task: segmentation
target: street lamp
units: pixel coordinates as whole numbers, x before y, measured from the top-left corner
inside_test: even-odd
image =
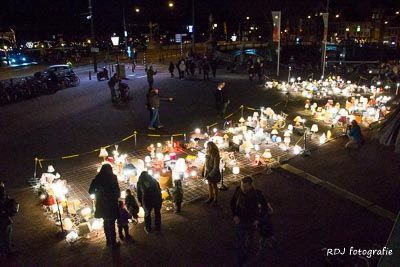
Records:
[[[173,8],[174,6],[174,2],[170,1],[168,4],[169,9],[170,8]]]
[[[112,43],[114,47],[118,48],[118,47],[119,43],[119,36],[117,36],[114,34],[111,38]],[[117,74],[119,77],[119,56],[118,49],[117,50],[116,56],[117,58]]]
[[[250,20],[250,17],[248,16],[247,15],[246,20]]]
[[[140,9],[139,8],[135,8],[135,12],[138,13],[140,13]]]

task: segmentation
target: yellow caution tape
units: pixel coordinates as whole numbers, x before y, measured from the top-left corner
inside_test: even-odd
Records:
[[[67,159],[76,157],[81,156],[79,154],[73,154],[75,155],[64,156],[60,158],[62,159]]]
[[[124,141],[129,140],[131,138],[135,136],[135,134],[133,134],[121,140]]]
[[[147,136],[152,137],[161,137],[161,135],[151,134],[147,134]]]

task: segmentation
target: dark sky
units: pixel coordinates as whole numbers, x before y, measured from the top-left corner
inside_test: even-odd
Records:
[[[0,17],[0,28],[14,27],[20,39],[31,39],[47,38],[54,34],[61,33],[69,39],[89,34],[89,24],[86,18],[88,0],[1,0]],[[161,30],[180,31],[183,26],[191,23],[191,10],[192,0],[174,0],[175,8],[171,10],[167,8],[167,0],[92,0],[94,4],[96,33],[100,36],[109,34],[113,32],[122,32],[122,6],[126,7],[126,18],[127,24],[134,25],[130,30],[141,31],[150,19],[160,23]],[[211,12],[218,22],[227,21],[229,28],[235,28],[243,17],[249,16],[259,24],[270,21],[270,10],[282,10],[283,16],[292,17],[305,16],[323,10],[327,0],[195,0],[196,12],[196,24],[201,28],[197,31],[204,31],[208,22],[208,17]],[[392,11],[400,7],[400,0],[330,0],[331,10],[343,10],[342,14],[350,20],[358,20],[370,17],[371,9],[377,7],[383,7]],[[133,13],[133,6],[141,7],[140,15]]]

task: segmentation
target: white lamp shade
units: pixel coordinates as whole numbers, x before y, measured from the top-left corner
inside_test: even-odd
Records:
[[[112,43],[114,46],[118,46],[119,44],[119,36],[112,36],[111,39]]]
[[[291,134],[290,130],[288,130],[284,132],[284,137],[290,137],[291,135]]]
[[[53,166],[54,165],[49,165],[47,171],[49,173],[55,172],[55,170]]]
[[[273,129],[271,132],[272,135],[277,135],[278,133],[277,129]]]
[[[101,148],[100,150],[99,157],[100,157],[104,158],[108,156],[108,153],[106,149],[105,148]]]
[[[254,112],[253,115],[253,117],[259,117],[259,113],[258,112]]]
[[[264,153],[263,152],[263,157],[267,159],[273,158],[272,157],[272,153],[271,155],[270,149],[266,149]]]
[[[291,131],[293,131],[293,125],[291,124],[288,125],[288,130]]]
[[[277,136],[276,141],[278,143],[282,142],[282,138],[279,136]]]
[[[236,175],[240,173],[240,168],[238,166],[234,166],[232,170],[232,173]]]
[[[242,116],[239,120],[240,123],[244,123],[245,121],[245,120]]]
[[[318,125],[317,124],[313,124],[311,128],[311,132],[315,133],[318,132],[319,128],[318,130]]]

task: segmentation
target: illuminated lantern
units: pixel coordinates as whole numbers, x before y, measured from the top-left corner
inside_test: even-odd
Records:
[[[311,132],[315,133],[318,132],[319,128],[318,130],[318,125],[317,124],[313,124],[311,128]]]
[[[295,155],[296,153],[296,155],[300,153],[301,149],[300,146],[296,145],[295,147],[294,145],[293,151]]]
[[[103,219],[99,218],[93,218],[89,220],[89,224],[91,229],[97,231],[97,230],[101,230],[103,227]]]
[[[72,220],[68,217],[66,218],[64,218],[63,221],[63,225],[64,229],[68,231],[72,230],[73,225]]]
[[[78,235],[76,231],[72,231],[66,235],[66,240],[68,243],[72,243],[76,241],[78,239]]]
[[[330,130],[328,130],[326,136],[329,141],[332,137],[332,134]]]
[[[320,138],[320,140],[319,138],[320,144],[324,144],[325,143],[327,138],[326,137],[325,133],[323,133]]]
[[[234,175],[238,175],[240,172],[240,168],[238,166],[234,166],[232,170],[232,172]]]
[[[271,155],[270,149],[266,149],[263,154],[263,156],[262,154],[263,158],[267,159],[268,160],[272,158],[272,153]]]

